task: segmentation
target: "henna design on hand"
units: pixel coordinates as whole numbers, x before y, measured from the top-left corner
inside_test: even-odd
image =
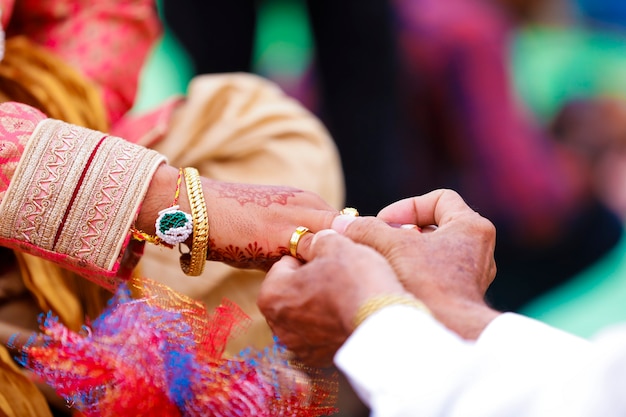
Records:
[[[249,243],[243,247],[232,245],[218,247],[213,239],[210,239],[207,260],[222,262],[237,268],[267,270],[276,262],[289,253],[289,248],[282,246],[268,252],[256,241]],[[274,204],[287,205],[289,199],[304,191],[293,187],[230,183],[215,183],[213,186],[218,198],[236,200],[242,207],[249,203],[261,207],[268,207]]]
[[[286,205],[289,198],[303,191],[295,188],[283,186],[274,186],[228,183],[221,183],[215,185],[219,197],[236,200],[242,206],[248,203],[255,204],[262,207],[267,207],[274,204]]]
[[[238,246],[230,245],[224,248],[216,248],[215,243],[211,238],[210,245],[210,249],[208,253],[208,260],[222,262],[234,267],[245,269],[256,269],[268,271],[271,266],[285,255],[289,255],[289,249],[286,247],[279,247],[276,252],[265,253],[262,247],[259,246],[258,242],[252,242],[242,249]]]

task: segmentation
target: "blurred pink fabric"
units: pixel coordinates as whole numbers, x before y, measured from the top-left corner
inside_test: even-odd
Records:
[[[2,13],[2,23],[7,33],[7,38],[16,35],[25,35],[31,40],[50,50],[99,86],[104,100],[110,124],[114,124],[132,107],[137,90],[141,70],[151,48],[160,34],[161,28],[155,2],[150,0],[0,0],[0,9]]]

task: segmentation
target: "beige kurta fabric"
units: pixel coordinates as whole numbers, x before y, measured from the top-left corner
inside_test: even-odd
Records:
[[[275,85],[255,75],[239,73],[198,76],[191,82],[186,100],[175,113],[164,138],[150,147],[164,154],[173,166],[194,166],[206,177],[231,182],[286,185],[315,192],[338,210],[342,207],[344,199],[344,183],[338,152],[327,131],[319,121],[296,101],[288,97]],[[188,277],[180,271],[178,251],[147,245],[146,253],[141,263],[142,274],[160,281],[185,294],[205,302],[210,307],[216,306],[224,296],[236,303],[254,320],[251,329],[229,346],[229,352],[235,352],[245,346],[265,346],[271,342],[271,334],[256,305],[256,298],[264,273],[258,271],[238,270],[222,264],[213,262],[208,263],[201,277]]]

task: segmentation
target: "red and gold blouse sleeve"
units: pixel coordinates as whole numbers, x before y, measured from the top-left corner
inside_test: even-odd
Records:
[[[122,259],[129,241],[131,228],[155,171],[166,160],[161,154],[113,136],[45,117],[42,113],[25,105],[16,103],[2,103],[0,107],[0,245],[47,259],[111,289],[116,286],[121,276]]]
[[[110,123],[114,123],[131,108],[137,91],[140,73],[149,52],[160,33],[160,22],[154,0],[16,0],[6,35],[25,35],[31,40],[47,48],[76,69],[101,88]],[[15,0],[0,0],[11,3]]]

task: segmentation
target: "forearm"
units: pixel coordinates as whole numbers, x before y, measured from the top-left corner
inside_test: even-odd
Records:
[[[0,196],[0,240],[2,245],[51,260],[69,269],[96,280],[103,286],[112,287],[128,240],[130,227],[135,218],[154,172],[165,159],[157,153],[102,133],[46,118],[25,105],[6,103],[0,106],[0,116],[11,126],[2,132],[2,141],[16,145],[6,148],[10,155],[2,167],[7,187]]]
[[[10,144],[7,161],[2,167],[6,180],[0,183],[0,224],[2,245],[51,260],[90,278],[98,277],[98,283],[111,288],[118,272],[128,275],[132,263],[123,258],[131,235],[131,227],[153,235],[158,212],[173,205],[179,169],[166,165],[163,155],[113,136],[50,119],[26,105],[5,102],[0,109],[0,116],[13,128],[0,132],[0,138]],[[273,263],[289,252],[289,238],[297,226],[303,225],[315,231],[327,228],[338,212],[313,193],[290,187],[230,183],[201,178],[201,194],[206,202],[209,241],[207,258],[239,267],[267,270]],[[189,188],[182,180],[178,202],[181,210],[190,213]],[[186,242],[192,250],[195,242],[192,236]],[[11,183],[5,191],[2,186]]]
[[[158,216],[158,212],[170,206],[175,194],[178,173],[178,169],[167,164],[163,164],[158,167],[153,176],[137,217],[135,224],[136,228],[149,234],[154,235],[156,231],[155,228],[155,221]],[[179,204],[182,211],[189,212],[190,208],[185,187],[181,187],[180,193]]]

